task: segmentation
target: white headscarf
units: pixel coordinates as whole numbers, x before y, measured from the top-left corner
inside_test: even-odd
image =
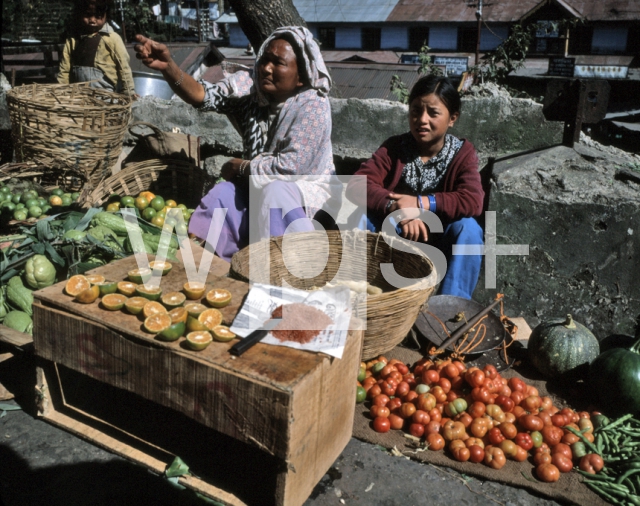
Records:
[[[270,42],[275,39],[280,38],[284,34],[289,34],[298,47],[297,53],[302,55],[304,62],[297,61],[298,68],[303,64],[308,78],[310,87],[318,91],[319,95],[327,96],[333,83],[327,70],[318,45],[314,39],[312,34],[307,28],[299,26],[292,27],[281,27],[275,30],[263,43],[256,56],[256,61],[254,69],[254,76],[258,76],[258,68],[260,59]],[[258,86],[256,86],[259,98],[264,102],[264,98]]]

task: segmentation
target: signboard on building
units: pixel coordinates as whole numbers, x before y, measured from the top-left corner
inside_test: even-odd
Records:
[[[575,58],[551,57],[550,59],[549,57],[548,75],[552,76],[567,77],[574,77]]]
[[[401,57],[401,63],[404,64],[420,64],[419,55],[417,54],[402,54]]]
[[[574,73],[574,77],[591,78],[616,78],[623,79],[627,77],[628,71],[628,66],[614,65],[579,65],[575,65]]]
[[[440,65],[445,66],[447,76],[460,76],[468,70],[468,57],[453,57],[435,56],[432,62],[436,65]]]

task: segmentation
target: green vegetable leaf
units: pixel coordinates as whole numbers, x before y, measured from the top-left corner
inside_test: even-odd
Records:
[[[35,243],[30,246],[32,250],[35,254],[39,254],[44,255],[45,253],[45,248],[44,243]]]
[[[168,478],[178,477],[189,473],[189,469],[188,467],[181,458],[176,456],[171,464],[169,465],[165,471],[165,476]]]
[[[50,226],[49,220],[45,219],[39,220],[36,224],[36,233],[39,241],[43,242],[52,240],[55,237],[52,232]]]
[[[57,264],[63,268],[66,264],[65,260],[58,253],[48,241],[44,246],[45,246],[46,251],[52,262],[56,263]]]

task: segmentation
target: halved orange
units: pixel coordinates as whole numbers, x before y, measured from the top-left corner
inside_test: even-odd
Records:
[[[97,285],[93,285],[79,293],[75,296],[75,300],[81,303],[88,304],[92,303],[96,301],[100,295],[99,287]]]
[[[117,291],[124,295],[128,297],[135,295],[136,289],[137,284],[130,281],[122,281],[117,283]]]
[[[188,282],[183,285],[183,290],[187,298],[191,300],[195,300],[203,297],[206,288],[204,283],[196,282]]]
[[[230,292],[226,289],[214,288],[207,293],[206,297],[207,301],[212,307],[217,308],[221,308],[226,306],[230,303],[232,296]]]
[[[151,261],[149,265],[151,270],[155,270],[158,269],[162,271],[163,276],[167,274],[171,271],[172,267],[172,264],[168,262],[164,261],[164,262],[159,261],[155,260],[157,261]]]
[[[167,314],[167,310],[163,305],[158,302],[154,301],[147,301],[147,302],[144,306],[142,311],[145,318],[151,316],[155,314]]]
[[[141,268],[143,269],[133,269],[128,272],[128,277],[129,281],[139,284],[143,283],[147,281],[151,278],[152,274],[151,269]]]
[[[203,323],[199,321],[197,317],[188,316],[186,322],[186,328],[188,332],[197,331],[206,331],[208,330],[207,326]]]
[[[188,314],[187,310],[183,307],[179,307],[172,309],[168,314],[170,315],[172,319],[172,323],[177,323],[182,322],[186,323],[188,315]]]
[[[148,299],[154,301],[159,300],[162,294],[162,290],[160,287],[152,288],[146,288],[144,284],[140,284],[136,286],[136,293],[137,295]]]
[[[142,312],[145,306],[149,302],[146,298],[136,296],[130,298],[125,302],[125,306],[128,311],[132,314],[138,315]]]
[[[96,274],[92,274],[90,275],[85,275],[85,276],[89,281],[92,284],[99,284],[104,282],[105,281],[105,277],[101,275]]]
[[[146,318],[143,325],[146,331],[155,334],[157,334],[167,329],[171,326],[171,318],[168,314],[164,313],[158,313],[160,314],[155,314]]]
[[[163,330],[158,334],[157,339],[170,342],[176,340],[185,334],[185,322],[176,322],[178,323],[173,323],[167,328]]]
[[[122,309],[127,301],[127,297],[121,294],[110,293],[102,297],[101,303],[104,308],[108,310],[115,311]]]
[[[215,309],[207,309],[201,313],[198,317],[198,321],[206,326],[210,330],[217,326],[221,324],[223,319],[222,314],[219,310]]]
[[[103,296],[116,293],[117,289],[117,283],[113,281],[104,281],[99,283],[93,283],[100,287],[99,288],[101,296]]]
[[[204,349],[212,342],[212,338],[211,334],[207,331],[194,331],[187,334],[185,344],[186,346],[195,351],[200,351]]]
[[[200,303],[195,303],[191,302],[193,303],[188,303],[184,306],[187,311],[189,315],[197,319],[198,316],[203,312],[208,309],[207,307]]]
[[[185,302],[186,298],[185,294],[178,292],[170,292],[161,296],[161,301],[166,307],[170,309],[182,306]]]
[[[73,297],[77,296],[80,293],[90,288],[91,284],[87,278],[83,275],[73,275],[67,282],[65,286],[65,292],[69,295]]]
[[[229,327],[221,325],[218,325],[211,330],[211,334],[216,341],[223,342],[228,342],[236,338],[236,335],[230,331]]]

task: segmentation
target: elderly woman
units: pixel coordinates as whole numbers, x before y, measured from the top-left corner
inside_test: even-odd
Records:
[[[217,255],[229,262],[232,255],[249,243],[249,206],[252,206],[252,227],[256,225],[258,237],[278,236],[288,232],[314,231],[313,219],[326,218],[326,210],[339,206],[340,190],[330,177],[336,174],[332,156],[330,107],[328,96],[331,80],[312,34],[304,27],[284,27],[275,30],[258,51],[253,75],[243,70],[229,75],[216,84],[195,80],[183,72],[172,59],[167,47],[140,35],[136,37],[139,43],[135,47],[137,58],[150,68],[160,70],[175,93],[188,103],[204,111],[216,111],[227,115],[241,135],[243,142],[243,158],[233,158],[223,165],[221,175],[226,181],[218,184],[206,195],[190,219],[189,232],[205,240],[214,219],[213,230],[221,230],[216,247]],[[249,184],[258,190],[259,199],[249,202]],[[222,213],[213,213],[218,208],[227,209],[226,217],[221,218]]]

